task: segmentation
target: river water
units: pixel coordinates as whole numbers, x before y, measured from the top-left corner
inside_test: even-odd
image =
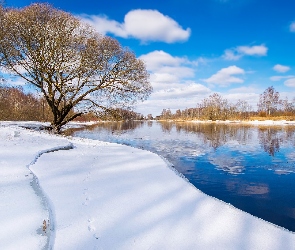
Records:
[[[260,126],[236,124],[200,123],[187,122],[183,123],[149,121],[145,122],[104,122],[97,125],[81,129],[74,129],[67,132],[74,136],[124,144],[154,152],[164,157],[195,186],[207,194],[217,198],[255,216],[295,232],[295,126]]]

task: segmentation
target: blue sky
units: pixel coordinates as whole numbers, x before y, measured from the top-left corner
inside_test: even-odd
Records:
[[[269,86],[273,86],[280,94],[281,98],[287,97],[291,101],[295,96],[295,0],[287,0],[172,0],[168,1],[154,0],[145,1],[141,0],[111,1],[105,0],[95,1],[86,0],[82,1],[68,0],[59,1],[55,0],[47,0],[53,6],[72,13],[86,22],[90,23],[101,33],[118,39],[121,44],[130,48],[140,58],[144,60],[150,73],[150,81],[153,87],[154,91],[148,100],[138,105],[136,111],[146,114],[158,115],[163,108],[182,109],[193,107],[203,99],[214,93],[218,93],[231,102],[236,103],[239,99],[248,101],[255,109],[261,93]],[[28,5],[34,1],[20,0],[6,0],[6,6],[20,7]]]

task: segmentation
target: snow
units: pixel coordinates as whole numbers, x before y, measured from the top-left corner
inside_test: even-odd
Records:
[[[150,152],[126,146],[92,140],[57,136],[21,128],[18,123],[0,123],[0,203],[0,249],[123,249],[269,249],[295,249],[295,234],[246,213],[201,192],[169,168],[165,160]],[[46,233],[41,229],[44,218],[47,222]]]

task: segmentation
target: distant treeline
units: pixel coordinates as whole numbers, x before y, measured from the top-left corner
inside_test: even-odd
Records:
[[[254,116],[256,119],[263,118],[268,118],[275,119],[277,116],[285,119],[292,120],[295,118],[295,97],[291,102],[287,99],[280,99],[279,93],[272,87],[268,87],[260,96],[259,102],[257,105],[257,109],[255,109],[245,101],[240,100],[236,103],[231,103],[220,95],[215,93],[204,99],[193,108],[188,108],[184,110],[177,109],[174,114],[170,109],[163,109],[161,115],[155,118],[159,120],[167,120],[171,119],[176,120],[210,120],[214,121],[219,120],[232,120],[236,119],[243,120],[252,119]]]
[[[46,101],[43,97],[37,97],[29,93],[25,93],[22,87],[15,87],[7,86],[2,84],[0,87],[0,120],[13,121],[19,120],[24,121],[52,121],[52,114],[51,110]],[[76,118],[76,121],[82,121],[115,120],[143,120],[144,116],[142,114],[129,110],[121,109],[117,109],[103,114],[88,113]]]
[[[30,120],[37,121],[48,121],[52,118],[52,114],[46,101],[42,98],[37,98],[31,94],[27,94],[23,91],[22,87],[11,87],[3,85],[0,85],[0,120],[7,120],[14,121],[19,120],[26,121]]]
[[[76,118],[75,121],[85,122],[88,121],[100,121],[98,120],[105,121],[117,121],[136,120],[144,120],[145,118],[142,114],[135,112],[131,110],[122,109],[116,108],[118,109],[110,110],[108,113],[107,111],[103,113],[96,114],[92,112],[87,113],[82,115],[82,116]]]

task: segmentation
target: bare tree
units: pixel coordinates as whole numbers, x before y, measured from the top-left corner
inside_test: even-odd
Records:
[[[51,125],[55,132],[59,132],[62,126],[77,117],[91,110],[98,112],[111,112],[119,108],[129,108],[138,101],[146,99],[150,94],[152,90],[144,63],[126,48],[122,48],[116,40],[109,37],[101,36],[91,28],[69,13],[58,10],[47,4],[33,4],[21,9],[10,9],[0,6],[0,66],[12,73],[22,78],[27,82],[33,85],[42,92],[53,114],[53,120]]]
[[[279,92],[276,91],[273,86],[269,87],[260,95],[260,97],[258,105],[258,110],[264,112],[269,116],[275,112],[280,102],[279,97],[280,97]]]
[[[219,120],[219,119],[223,120],[227,119],[228,115],[227,113],[228,109],[228,102],[227,100],[222,98],[222,96],[216,93],[215,93],[206,98],[202,101],[203,111],[204,114],[207,119],[214,120]]]
[[[251,106],[249,105],[247,101],[243,100],[241,100],[239,99],[235,106],[236,110],[236,111],[238,114],[239,118],[240,118],[244,119],[249,117],[249,114],[251,110]]]

